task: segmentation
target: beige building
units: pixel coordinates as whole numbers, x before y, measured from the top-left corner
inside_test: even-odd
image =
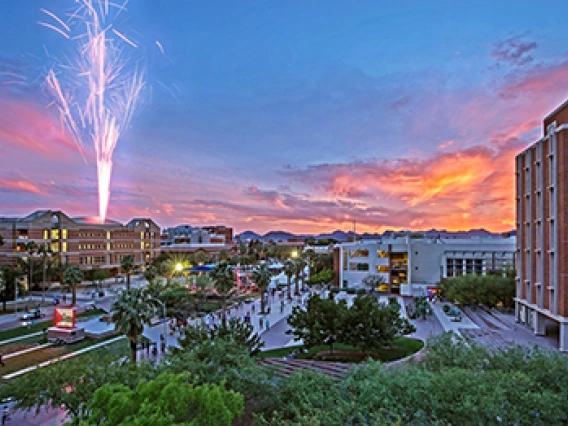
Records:
[[[46,243],[50,245],[55,255],[59,257],[61,262],[78,265],[83,269],[118,269],[122,258],[126,255],[133,255],[136,265],[145,265],[159,255],[160,247],[160,227],[150,218],[136,218],[124,225],[118,222],[107,220],[103,225],[93,218],[71,218],[61,211],[41,210],[22,218],[0,218],[0,234],[4,239],[4,245],[0,247],[0,264],[15,264],[18,257],[28,257],[25,247],[30,240],[39,245]]]

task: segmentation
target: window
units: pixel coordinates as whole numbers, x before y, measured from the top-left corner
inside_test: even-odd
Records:
[[[62,239],[67,239],[68,237],[68,233],[67,229],[63,229],[62,232]]]
[[[368,271],[369,269],[369,264],[367,263],[359,263],[353,262],[349,264],[349,270],[354,271]]]
[[[63,242],[62,245],[62,252],[67,252],[67,242]]]
[[[59,239],[60,237],[60,233],[58,229],[52,229],[51,232],[51,239]]]
[[[349,256],[352,258],[355,257],[368,257],[369,253],[370,252],[366,249],[358,249],[354,250],[350,250],[349,252]]]
[[[388,253],[382,250],[378,250],[377,253],[378,257],[381,258],[387,258],[389,257]]]
[[[380,272],[389,272],[389,267],[385,265],[380,265],[378,266],[377,267],[377,271]]]

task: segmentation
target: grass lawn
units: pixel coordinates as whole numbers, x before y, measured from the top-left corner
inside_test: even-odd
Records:
[[[115,335],[106,339],[97,340],[93,339],[86,339],[80,342],[71,345],[55,346],[45,348],[34,351],[12,358],[4,360],[5,364],[5,367],[0,366],[0,375],[3,375],[53,359],[68,353],[73,352],[116,337]],[[127,344],[122,340],[109,345],[109,347],[113,352],[122,353],[120,348],[121,346],[127,349]],[[104,350],[104,347],[93,350]]]
[[[38,322],[33,325],[27,326],[22,326],[14,328],[8,330],[0,331],[0,342],[4,340],[10,339],[16,337],[22,336],[40,331],[53,325],[53,319]],[[84,312],[77,315],[78,318],[86,318],[101,315],[105,312],[101,310],[90,310],[85,312]]]
[[[371,354],[361,354],[360,349],[348,345],[340,344],[334,345],[334,354],[329,354],[329,347],[324,345],[311,348],[307,353],[298,352],[297,359],[312,359],[347,362],[360,362],[369,357],[385,362],[391,362],[408,356],[422,349],[423,344],[421,340],[402,337],[395,340],[392,346],[383,348]],[[257,357],[264,358],[282,358],[301,348],[301,346],[294,346],[290,347],[280,348],[261,352]]]

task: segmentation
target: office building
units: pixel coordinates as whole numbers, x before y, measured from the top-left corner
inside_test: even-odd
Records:
[[[79,266],[83,269],[99,268],[119,271],[121,259],[126,255],[134,255],[135,265],[146,265],[159,255],[160,245],[160,228],[150,218],[136,218],[124,225],[116,221],[108,220],[102,225],[96,218],[81,217],[71,218],[61,211],[40,210],[22,218],[0,218],[0,233],[4,240],[4,245],[0,247],[0,265],[17,264],[17,257],[27,257],[26,243],[33,241],[38,245],[49,244],[55,256],[59,258],[61,262]]]
[[[545,335],[547,321],[553,321],[559,325],[559,349],[568,352],[568,100],[543,120],[543,137],[530,146],[516,157],[516,209],[517,243],[517,263],[516,320],[533,328],[535,334]]]
[[[440,279],[473,273],[483,275],[490,273],[504,273],[515,268],[515,237],[473,238],[456,238],[452,239],[424,238],[408,235],[397,237],[359,241],[336,245],[334,251],[335,285],[346,288],[361,286],[364,278],[371,274],[382,277],[389,293],[405,295],[423,295],[429,288],[434,290]]]

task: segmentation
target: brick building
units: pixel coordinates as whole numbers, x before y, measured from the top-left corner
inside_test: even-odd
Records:
[[[516,157],[516,195],[517,261],[516,320],[533,328],[535,334],[545,334],[547,320],[551,320],[559,324],[559,349],[568,352],[568,105],[567,101],[544,119],[543,128],[544,136]]]
[[[4,245],[0,247],[0,264],[15,264],[18,257],[27,257],[25,247],[27,242],[32,241],[39,245],[46,243],[50,245],[55,255],[59,257],[61,262],[78,265],[83,269],[114,269],[118,271],[122,257],[126,255],[134,255],[136,265],[145,265],[159,255],[160,245],[160,228],[149,218],[135,218],[125,225],[108,219],[103,225],[92,218],[71,218],[61,211],[39,210],[23,218],[0,218],[0,234],[4,239]]]

